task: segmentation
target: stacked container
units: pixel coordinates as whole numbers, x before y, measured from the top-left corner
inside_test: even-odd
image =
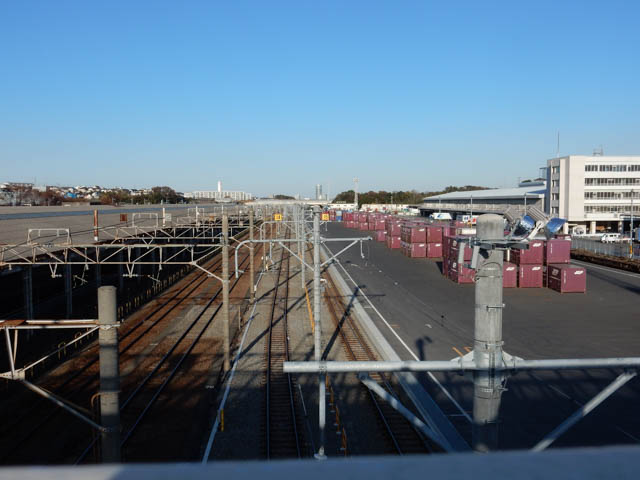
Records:
[[[426,249],[427,243],[413,243],[401,242],[401,246],[403,254],[411,258],[426,258]]]
[[[390,236],[387,231],[386,240],[386,244],[388,248],[393,249],[400,249],[402,245],[401,239],[400,236]]]
[[[518,266],[518,288],[543,288],[544,270],[543,266],[544,262],[544,241],[540,240],[533,240],[529,242],[528,249],[524,250],[516,249],[511,249],[510,254],[510,261]]]
[[[375,237],[376,241],[381,242],[385,242],[386,240],[386,234],[387,232],[383,230],[376,230],[375,235]]]
[[[515,264],[505,261],[503,264],[503,288],[513,288],[517,287],[518,283],[518,268]]]
[[[426,257],[426,229],[425,225],[415,224],[406,224],[401,227],[401,232],[402,250],[405,255],[414,258],[422,258]]]
[[[385,230],[387,233],[387,247],[392,249],[396,249],[401,247],[401,234],[402,222],[396,217],[389,216],[385,220]]]
[[[443,227],[434,225],[426,225],[426,239],[427,245],[426,254],[427,258],[439,258],[443,256],[442,242],[443,234]]]

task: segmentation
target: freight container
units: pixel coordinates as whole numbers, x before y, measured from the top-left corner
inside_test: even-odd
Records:
[[[385,230],[391,235],[400,237],[401,235],[401,230],[402,224],[400,221],[387,219],[385,223]]]
[[[460,284],[467,283],[473,283],[475,279],[475,270],[466,267],[457,263],[457,260],[450,260],[449,278],[455,282]]]
[[[401,247],[401,240],[400,236],[395,236],[387,235],[386,238],[386,244],[388,248],[393,249],[400,249]]]
[[[534,240],[529,242],[528,249],[524,250],[516,249],[511,249],[511,262],[520,265],[526,264],[531,265],[542,265],[544,262],[544,242],[541,240]]]
[[[384,231],[386,222],[385,221],[383,218],[379,218],[375,220],[375,230],[380,231]]]
[[[517,287],[518,279],[518,270],[517,265],[509,262],[503,262],[503,288],[513,288]]]
[[[359,230],[363,231],[365,230],[369,230],[369,224],[367,223],[363,223],[361,222],[357,225],[359,225]]]
[[[403,254],[411,258],[426,258],[426,243],[410,243],[404,242],[402,245]]]
[[[459,241],[455,238],[451,238],[448,256],[456,261],[458,260],[459,250]],[[473,251],[471,247],[466,243],[464,253],[464,261],[467,262],[471,261]]]
[[[546,265],[555,264],[563,264],[570,263],[570,258],[571,242],[563,239],[552,239],[545,242],[544,255],[544,262]]]
[[[428,225],[426,228],[426,243],[441,243],[442,241],[443,227],[439,226],[432,225]]]
[[[429,258],[438,258],[442,257],[443,253],[443,247],[442,243],[427,243],[426,252],[426,257]]]
[[[543,265],[519,264],[518,287],[520,288],[541,288],[543,285]]]
[[[549,265],[547,271],[547,283],[548,287],[562,293],[586,293],[586,269],[565,264],[556,264],[554,265]]]
[[[382,230],[377,230],[375,236],[377,241],[380,242],[385,242],[386,240],[386,231]]]
[[[403,237],[403,241],[407,243],[426,243],[426,226],[410,225],[403,225],[401,231],[401,236]]]

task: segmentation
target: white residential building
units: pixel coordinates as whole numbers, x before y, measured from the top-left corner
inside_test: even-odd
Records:
[[[185,198],[204,199],[218,201],[223,201],[227,200],[236,201],[245,201],[254,199],[250,193],[238,191],[194,191],[189,193],[185,193]]]
[[[632,204],[633,206],[634,226],[640,218],[640,156],[592,156],[571,155],[547,160],[547,181],[546,210],[549,214],[568,220],[568,229],[578,227],[589,233],[606,230],[619,231],[629,231]]]

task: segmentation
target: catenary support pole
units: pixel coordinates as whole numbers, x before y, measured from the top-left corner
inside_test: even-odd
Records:
[[[224,214],[222,217],[222,232],[223,236],[222,259],[222,272],[223,294],[223,310],[224,362],[224,371],[228,372],[230,368],[230,354],[229,313],[229,246],[228,223],[228,215]]]
[[[102,443],[102,463],[116,463],[121,461],[120,440],[120,421],[119,398],[120,383],[118,358],[119,354],[118,342],[116,288],[112,286],[106,286],[98,288],[98,314],[100,327],[99,334],[100,397],[101,424],[105,428],[101,435]]]
[[[66,264],[64,271],[64,280],[65,302],[65,318],[69,319],[73,316],[72,281],[72,276],[73,272],[72,269],[72,265]]]
[[[96,208],[93,213],[94,213],[93,218],[94,216],[94,233],[93,231],[94,238],[94,242],[98,242],[99,240],[99,232],[98,227],[99,229],[98,215],[98,211]]]
[[[314,272],[313,293],[314,309],[313,313],[314,317],[314,357],[316,361],[321,361],[321,328],[320,321],[321,299],[320,250],[320,207],[314,205],[313,210],[313,238]],[[320,435],[318,451],[314,456],[318,459],[326,459],[324,448],[325,444],[326,410],[326,373],[320,373],[318,378],[319,384],[319,431]]]
[[[27,265],[23,267],[22,275],[23,277],[23,287],[24,309],[25,319],[34,319],[33,290],[33,273],[31,265]]]
[[[475,320],[473,357],[476,365],[487,370],[474,372],[473,434],[472,438],[474,450],[484,452],[497,448],[498,434],[498,418],[504,376],[495,370],[497,366],[502,366],[502,333],[503,287],[502,283],[503,267],[503,250],[490,250],[480,249],[475,278]],[[501,240],[504,236],[504,218],[494,214],[485,214],[477,218],[477,240],[482,241]]]
[[[255,276],[254,253],[254,242],[253,244],[254,236],[254,209],[251,207],[249,210],[249,236],[250,242],[249,246],[250,260],[250,302],[253,304],[255,301]]]

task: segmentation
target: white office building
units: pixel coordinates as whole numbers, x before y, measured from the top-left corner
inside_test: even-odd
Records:
[[[586,233],[596,233],[600,231],[629,231],[633,205],[634,228],[637,228],[640,215],[640,156],[592,156],[571,155],[547,160],[547,179],[546,213],[566,219],[568,229],[582,230]]]

